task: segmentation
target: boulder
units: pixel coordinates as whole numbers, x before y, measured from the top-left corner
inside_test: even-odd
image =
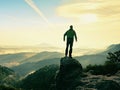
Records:
[[[63,57],[60,61],[60,69],[56,76],[56,89],[59,90],[74,90],[74,88],[78,85],[82,84],[79,80],[81,79],[77,79],[81,77],[79,76],[82,75],[82,71],[83,69],[81,64],[75,59],[67,57],[64,58]]]

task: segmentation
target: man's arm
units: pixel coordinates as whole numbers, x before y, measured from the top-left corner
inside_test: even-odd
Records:
[[[77,43],[77,36],[75,31],[74,30],[75,34],[75,39]]]
[[[65,37],[67,34],[67,32],[64,34],[63,41],[65,41]]]

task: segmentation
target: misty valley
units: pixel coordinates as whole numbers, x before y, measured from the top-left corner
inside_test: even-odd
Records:
[[[55,86],[55,78],[56,74],[59,70],[61,68],[60,61],[61,58],[64,57],[64,54],[60,52],[51,51],[43,51],[39,52],[25,52],[13,53],[5,54],[5,53],[0,55],[0,88],[4,88],[0,90],[56,90],[54,84]],[[83,54],[85,55],[75,56],[72,58],[76,59],[82,66],[83,70],[83,74],[80,77],[83,79],[78,78],[76,78],[82,82],[82,83],[84,82],[88,83],[86,84],[78,84],[80,85],[76,86],[76,89],[68,89],[71,90],[83,90],[83,88],[92,88],[87,90],[103,90],[101,89],[96,89],[88,82],[90,79],[92,83],[98,85],[99,87],[98,83],[94,81],[95,77],[97,82],[97,80],[102,80],[102,78],[105,78],[105,80],[109,79],[110,81],[104,82],[104,80],[101,82],[106,83],[112,83],[118,86],[117,86],[114,88],[119,87],[119,86],[120,85],[115,83],[118,82],[120,82],[120,80],[118,80],[120,75],[119,70],[114,69],[115,72],[111,74],[111,71],[104,73],[104,70],[103,73],[96,71],[95,70],[96,67],[96,70],[100,68],[106,67],[106,66],[105,62],[108,61],[107,56],[109,52],[113,52],[113,53],[120,50],[120,44],[115,44],[111,45],[104,50],[97,52],[92,53],[92,49]],[[89,84],[91,86],[89,87],[85,85]],[[79,53],[80,49],[75,52]],[[116,82],[112,82],[114,79]],[[76,72],[73,69],[74,73]],[[75,82],[75,86],[77,82]],[[86,80],[89,80],[87,82],[86,81]],[[97,85],[96,88],[98,88]],[[112,65],[114,64],[109,64]]]

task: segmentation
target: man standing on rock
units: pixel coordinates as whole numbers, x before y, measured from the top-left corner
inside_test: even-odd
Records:
[[[72,57],[72,49],[74,40],[74,36],[77,43],[77,37],[76,33],[73,29],[73,26],[71,25],[69,30],[65,32],[64,36],[63,40],[64,39],[65,42],[65,38],[67,35],[67,41],[66,46],[65,55],[67,58],[68,52],[68,48],[70,47],[69,53],[69,57],[73,58]]]

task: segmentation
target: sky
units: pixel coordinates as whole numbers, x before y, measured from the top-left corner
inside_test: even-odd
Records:
[[[29,46],[40,45],[41,43],[45,43],[58,47],[65,47],[65,42],[63,42],[63,34],[68,30],[70,25],[73,25],[74,29],[77,34],[78,40],[79,41],[74,43],[74,47],[79,48],[85,47],[88,48],[102,48],[108,46],[112,44],[118,44],[120,40],[120,0],[0,0],[0,46],[8,45],[21,46]]]

